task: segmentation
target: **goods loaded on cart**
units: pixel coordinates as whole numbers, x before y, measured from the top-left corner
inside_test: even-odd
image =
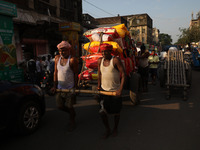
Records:
[[[81,72],[79,75],[79,81],[78,83],[79,87],[87,89],[92,89],[90,90],[95,91],[97,86],[98,71],[98,58],[103,57],[101,53],[100,45],[105,43],[109,44],[113,46],[113,49],[111,53],[114,56],[119,57],[125,69],[127,79],[131,79],[128,81],[134,81],[137,77],[137,75],[134,76],[133,73],[135,69],[135,65],[136,65],[133,53],[135,49],[134,49],[132,40],[131,39],[130,34],[125,25],[124,24],[120,24],[120,25],[109,27],[102,27],[86,31],[83,35],[91,41],[83,45],[82,58],[83,63],[82,67]],[[132,82],[130,85],[126,84],[126,89],[131,91],[130,92],[130,97],[133,103],[135,104],[137,100],[136,96],[137,94],[137,86],[134,86]],[[135,84],[140,84],[137,82],[135,82]],[[89,94],[92,91],[88,91]],[[95,93],[97,92],[92,92]]]
[[[172,90],[176,89],[180,89],[183,90],[183,99],[186,100],[187,100],[188,90],[191,84],[191,69],[190,64],[186,61],[184,61],[183,51],[173,50],[169,50],[167,54],[167,57],[163,66],[161,66],[160,73],[160,78],[161,86],[166,86],[168,90],[167,95],[167,99],[170,99]]]

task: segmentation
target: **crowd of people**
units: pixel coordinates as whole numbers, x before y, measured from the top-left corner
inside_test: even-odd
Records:
[[[52,74],[54,71],[54,59],[50,54],[46,56],[36,57],[34,57],[31,53],[30,55],[29,53],[25,55],[25,61],[20,64],[19,67],[23,68],[24,72],[24,78],[25,82],[30,82],[28,83],[36,84],[40,86],[40,83],[45,75],[45,74],[47,71]],[[58,53],[55,52],[56,56]]]

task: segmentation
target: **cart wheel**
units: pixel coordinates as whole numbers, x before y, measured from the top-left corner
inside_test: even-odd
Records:
[[[187,85],[188,83],[191,87],[192,77],[192,69],[190,65],[187,71],[186,69],[186,79]]]
[[[183,94],[183,101],[187,101],[188,99],[187,93],[187,89],[184,89]]]
[[[166,100],[170,100],[171,96],[172,95],[166,95]]]
[[[164,65],[161,65],[160,69],[159,70],[159,77],[160,83],[160,87],[164,87],[165,83],[165,74]]]

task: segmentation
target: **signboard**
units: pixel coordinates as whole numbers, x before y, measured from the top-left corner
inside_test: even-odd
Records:
[[[7,67],[12,65],[16,65],[17,61],[16,60],[16,48],[14,44],[12,43],[14,42],[13,39],[14,39],[13,26],[12,18],[10,17],[0,15],[0,21],[1,19],[0,26],[0,70],[4,69],[4,67]]]
[[[0,0],[0,14],[8,16],[16,17],[17,16],[17,12],[16,5],[14,4],[3,1]]]
[[[13,24],[12,17],[17,16],[17,10],[15,5],[11,3],[3,2],[5,1],[0,1],[0,80],[19,81],[23,81],[23,70],[17,68],[16,49],[14,42],[14,37]]]
[[[21,82],[24,81],[24,71],[21,69],[17,69],[16,66],[12,66],[11,68],[7,67],[2,71],[0,71],[0,80],[15,81]]]
[[[3,44],[10,44],[12,43],[13,31],[13,24],[12,19],[13,18],[9,17],[3,15],[0,15],[0,21],[1,19],[0,24],[0,42],[1,46]]]
[[[66,22],[64,23],[60,23],[59,26],[59,30],[62,31],[74,30],[75,31],[80,31],[80,24],[79,23],[71,22]]]

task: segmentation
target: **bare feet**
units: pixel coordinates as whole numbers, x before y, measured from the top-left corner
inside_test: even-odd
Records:
[[[70,123],[68,130],[70,132],[74,131],[76,128],[76,126],[75,121],[74,123]]]
[[[118,134],[118,133],[117,129],[114,129],[112,133],[112,137],[116,137]]]
[[[106,130],[106,131],[102,137],[102,139],[107,139],[110,135],[110,130]]]

